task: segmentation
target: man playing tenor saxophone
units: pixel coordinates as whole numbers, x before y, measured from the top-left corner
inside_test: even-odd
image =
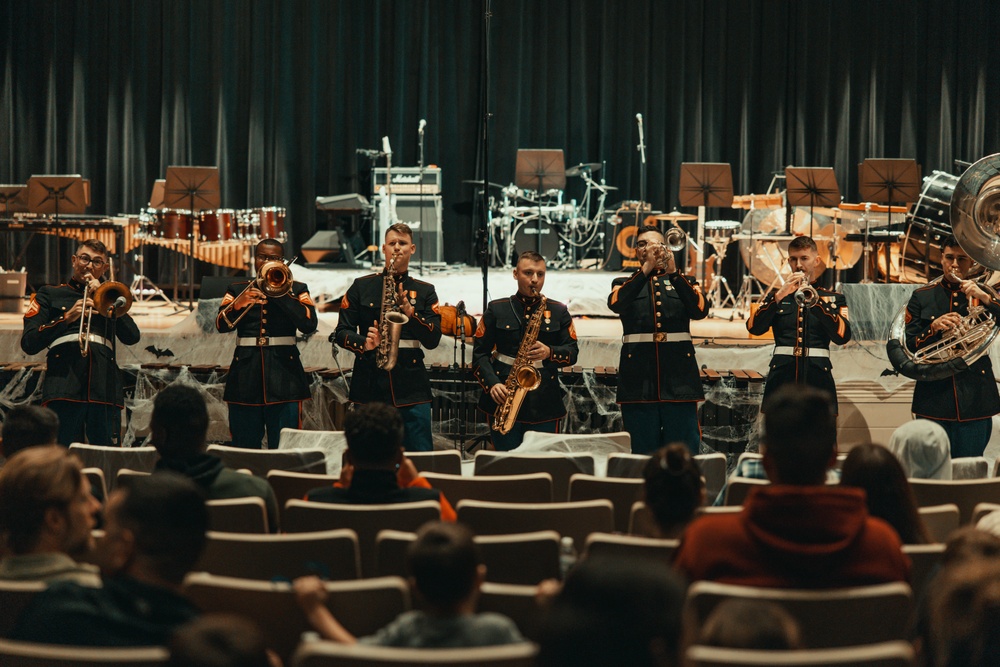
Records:
[[[395,223],[387,229],[382,249],[385,262],[383,273],[364,276],[355,280],[341,301],[338,324],[330,341],[356,354],[349,396],[352,403],[380,402],[396,406],[404,420],[404,448],[409,451],[431,451],[433,447],[431,427],[431,389],[422,348],[435,349],[442,336],[437,296],[433,285],[413,278],[408,272],[409,263],[416,250],[411,229],[405,223]],[[383,344],[383,333],[390,332],[398,330],[398,344]],[[399,319],[398,314],[405,316],[406,322],[397,327],[386,325],[386,319]],[[385,303],[382,295],[387,292],[395,295],[395,303]]]
[[[519,446],[527,430],[557,433],[561,419],[566,413],[557,373],[559,366],[573,366],[578,356],[577,336],[566,305],[545,298],[542,294],[546,269],[545,259],[536,252],[527,251],[520,254],[512,275],[517,282],[517,294],[490,302],[476,330],[473,358],[473,373],[484,389],[478,408],[487,413],[491,426],[492,444],[497,451],[508,451]],[[535,388],[522,390],[516,398],[512,393],[517,383],[508,380],[513,368],[532,367],[538,374],[533,374],[525,368],[523,375],[539,382]]]

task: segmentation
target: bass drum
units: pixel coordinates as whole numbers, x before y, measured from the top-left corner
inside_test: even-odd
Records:
[[[834,223],[834,218],[815,209],[811,216],[808,207],[793,207],[791,224],[792,235],[785,234],[787,210],[783,207],[749,211],[742,222],[739,235],[741,257],[753,276],[765,286],[780,285],[792,272],[787,263],[788,245],[795,236],[808,235],[811,231],[819,237],[821,229]],[[811,279],[815,280],[826,268],[826,264],[821,256]],[[750,239],[751,230],[753,235],[752,243]]]
[[[924,283],[942,271],[940,244],[943,239],[952,234],[952,228],[950,220],[950,206],[959,178],[946,172],[936,170],[929,176],[924,178],[920,196],[907,220],[906,233],[902,240],[901,263],[901,282]]]
[[[512,261],[516,263],[516,259],[521,252],[528,251],[536,251],[549,262],[556,260],[561,251],[561,242],[557,228],[546,221],[535,220],[518,223],[513,234],[513,250]]]

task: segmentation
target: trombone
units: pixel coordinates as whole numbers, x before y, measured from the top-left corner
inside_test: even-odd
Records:
[[[78,339],[81,356],[87,357],[89,353],[89,343],[91,339],[91,333],[92,317],[95,310],[102,316],[112,319],[118,318],[128,312],[133,302],[133,296],[127,286],[114,280],[112,267],[112,277],[103,283],[90,294],[90,286],[89,282],[85,285],[83,294],[84,310],[81,314]],[[92,300],[93,306],[86,305],[89,296]]]
[[[251,308],[244,308],[234,321],[230,322],[226,314],[231,311],[235,302],[254,286],[261,291],[269,298],[279,298],[289,293],[292,288],[292,275],[289,266],[294,259],[287,261],[275,260],[267,261],[262,265],[259,273],[221,314],[230,326],[235,327]]]

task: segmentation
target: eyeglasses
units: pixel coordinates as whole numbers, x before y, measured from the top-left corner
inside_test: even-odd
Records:
[[[644,240],[640,240],[635,243],[635,249],[643,249],[647,247],[652,245],[659,246],[665,246],[665,244],[661,242],[652,242]]]
[[[105,261],[99,257],[89,257],[91,256],[80,254],[82,255],[75,255],[76,260],[82,264],[87,265],[87,264],[91,265],[94,269],[99,269],[105,265]]]
[[[263,262],[270,261],[282,261],[285,259],[281,256],[272,256],[268,255],[256,254],[256,259]]]

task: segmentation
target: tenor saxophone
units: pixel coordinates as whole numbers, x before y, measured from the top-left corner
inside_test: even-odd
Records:
[[[505,401],[496,408],[492,429],[506,435],[512,429],[527,393],[538,388],[541,382],[541,375],[527,358],[528,352],[537,340],[547,301],[546,297],[541,296],[539,306],[530,319],[520,344],[516,358],[505,383],[507,392]]]
[[[396,259],[398,255],[394,254],[383,274],[383,287],[379,326],[380,341],[376,354],[376,363],[378,368],[387,371],[393,370],[397,362],[399,342],[402,328],[410,319],[399,310],[394,267]]]

